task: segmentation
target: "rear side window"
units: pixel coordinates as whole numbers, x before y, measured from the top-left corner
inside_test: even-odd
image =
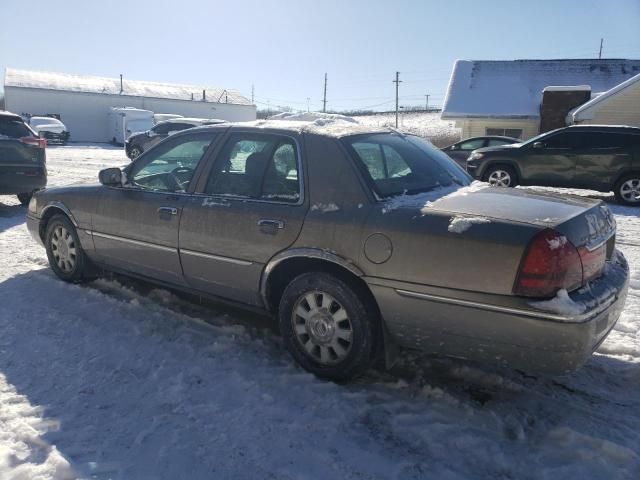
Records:
[[[294,140],[288,137],[270,134],[238,133],[229,137],[215,163],[204,193],[292,203],[298,203],[301,194],[299,164]]]
[[[497,146],[514,143],[511,141],[504,140],[498,139],[490,139],[488,142],[488,147]]]
[[[11,138],[19,138],[27,136],[34,136],[35,134],[27,125],[22,122],[16,121],[4,121],[0,120],[0,136],[3,136]]]
[[[586,147],[597,149],[606,149],[626,147],[632,145],[633,136],[617,133],[594,132],[589,134],[586,138]],[[640,136],[636,138],[640,138]]]
[[[396,134],[371,134],[348,137],[343,140],[352,153],[360,168],[378,196],[383,198],[398,195],[419,193],[435,189],[441,186],[448,186],[452,184],[467,185],[471,182],[469,176],[463,171],[446,155],[422,139],[411,136],[403,136]]]
[[[483,147],[484,145],[484,139],[480,138],[481,139],[476,139],[460,143],[459,148],[460,150],[469,151],[475,150]]]

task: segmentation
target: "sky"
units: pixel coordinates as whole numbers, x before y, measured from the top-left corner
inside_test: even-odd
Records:
[[[46,1],[2,0],[0,31],[0,72],[7,67],[113,77],[123,74],[127,79],[215,86],[238,90],[250,99],[253,86],[258,109],[286,106],[302,110],[321,110],[324,77],[327,73],[327,108],[333,110],[361,109],[392,110],[395,102],[395,71],[400,72],[399,99],[401,106],[425,106],[428,93],[430,106],[441,106],[455,59],[596,58],[603,37],[603,58],[640,58],[640,0],[486,0],[482,2],[471,0],[316,0],[244,0],[222,1],[190,0],[171,1],[159,0],[98,1],[82,0]]]

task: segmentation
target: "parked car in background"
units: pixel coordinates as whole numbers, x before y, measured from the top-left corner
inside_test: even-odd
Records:
[[[507,144],[511,144],[521,142],[521,140],[516,138],[503,136],[483,136],[468,138],[449,146],[442,148],[444,152],[461,166],[466,169],[466,161],[472,151],[480,148],[497,146]]]
[[[19,115],[0,110],[0,195],[15,194],[23,206],[28,204],[34,191],[46,186],[47,181],[46,160],[46,140],[39,137],[37,133],[28,126]]]
[[[56,142],[64,145],[69,141],[70,133],[62,121],[53,117],[32,116],[29,120],[29,124],[34,131],[41,137],[46,139],[49,142]]]
[[[594,198],[564,199],[556,195],[472,185],[470,177],[439,150],[420,137],[353,124],[317,125],[311,122],[267,121],[195,128],[179,132],[138,157],[123,170],[111,168],[100,171],[100,184],[52,188],[36,193],[28,211],[27,226],[34,238],[45,246],[51,268],[63,281],[78,282],[91,278],[99,266],[197,294],[221,299],[277,315],[285,346],[303,367],[323,378],[346,379],[365,371],[376,359],[389,358],[395,344],[431,352],[509,366],[531,372],[564,373],[580,367],[613,328],[624,305],[629,278],[626,260],[615,248],[615,223],[607,206]]]
[[[557,129],[535,137],[523,143],[484,148],[474,151],[467,161],[467,170],[474,177],[486,181],[495,186],[512,187],[519,185],[531,185],[591,189],[606,192],[613,191],[618,201],[622,204],[640,206],[640,127],[579,125]]]
[[[126,155],[131,159],[135,159],[141,154],[160,142],[168,136],[180,131],[198,126],[219,124],[220,123],[225,123],[225,120],[215,119],[187,118],[177,118],[164,121],[157,124],[148,130],[132,135],[126,140],[125,145]]]

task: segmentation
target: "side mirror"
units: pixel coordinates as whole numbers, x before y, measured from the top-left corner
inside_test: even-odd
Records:
[[[146,133],[146,134],[148,137],[152,137],[156,135],[156,133],[152,130],[148,130]]]
[[[99,180],[102,185],[109,186],[122,186],[122,181],[123,177],[122,172],[119,168],[109,168],[99,171]]]
[[[538,142],[534,142],[532,146],[535,149],[541,149],[545,148],[545,146],[544,142],[536,141]]]

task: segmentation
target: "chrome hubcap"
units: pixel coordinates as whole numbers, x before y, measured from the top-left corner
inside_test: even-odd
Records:
[[[295,303],[292,316],[292,323],[297,340],[309,356],[321,364],[329,365],[338,363],[344,359],[351,350],[353,333],[352,324],[344,307],[331,295],[322,291],[314,291],[303,294]]]
[[[69,231],[61,225],[54,230],[51,239],[51,247],[53,256],[56,263],[61,270],[66,273],[72,272],[74,270],[76,262],[76,246],[73,237]]]
[[[493,186],[504,187],[508,187],[511,182],[511,178],[509,173],[503,170],[495,170],[489,175],[488,179],[488,183]]]
[[[631,203],[635,203],[640,202],[640,179],[630,179],[624,182],[620,188],[620,194],[624,200]]]

